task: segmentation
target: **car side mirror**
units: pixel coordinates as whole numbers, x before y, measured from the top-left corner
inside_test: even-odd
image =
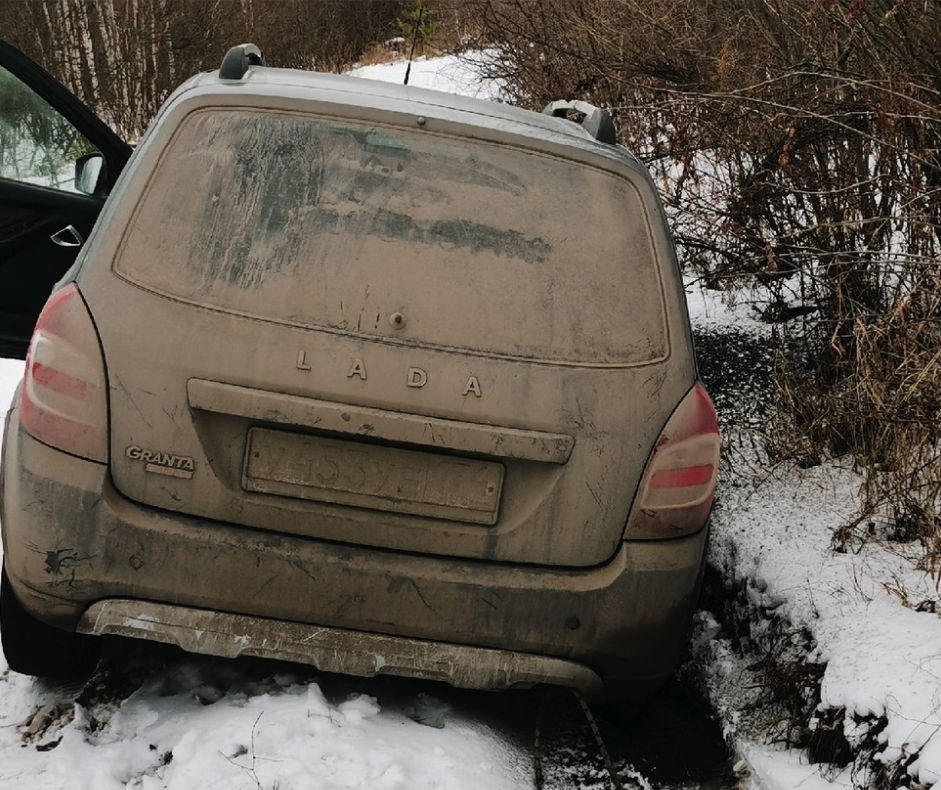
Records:
[[[99,194],[99,189],[102,184],[105,171],[105,161],[103,155],[98,151],[80,156],[76,161],[74,184],[77,191],[84,194],[91,195]]]

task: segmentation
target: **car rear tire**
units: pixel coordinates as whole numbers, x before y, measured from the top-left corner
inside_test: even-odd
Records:
[[[87,635],[64,631],[37,620],[25,610],[15,595],[4,566],[0,574],[0,640],[5,658],[11,670],[26,675],[63,680],[75,680],[87,678],[96,667],[101,646],[97,639]]]

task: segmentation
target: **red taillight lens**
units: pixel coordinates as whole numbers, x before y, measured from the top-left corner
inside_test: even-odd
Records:
[[[28,353],[20,404],[20,418],[27,433],[41,442],[74,455],[101,462],[108,462],[108,411],[104,364],[97,335],[89,313],[75,285],[71,284],[52,294],[40,315],[33,333]]]
[[[654,539],[683,536],[697,531],[705,525],[713,502],[719,454],[719,437],[715,409],[705,389],[697,382],[671,416],[662,432],[647,466],[639,489],[638,498],[625,531],[625,539]]]

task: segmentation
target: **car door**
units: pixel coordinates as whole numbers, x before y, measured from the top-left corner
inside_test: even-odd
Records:
[[[72,94],[18,49],[0,40],[0,357],[24,358],[35,321],[54,285],[70,268],[96,220],[108,195],[132,150]]]

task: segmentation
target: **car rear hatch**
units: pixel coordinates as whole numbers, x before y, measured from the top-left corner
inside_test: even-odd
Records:
[[[116,487],[134,501],[185,514],[310,538],[466,558],[570,566],[600,564],[617,549],[647,459],[670,414],[692,385],[694,370],[672,253],[647,182],[637,166],[584,153],[569,159],[560,145],[525,146],[518,130],[491,132],[458,124],[377,112],[370,121],[341,119],[313,103],[310,112],[222,106],[191,112],[174,132],[157,165],[134,174],[115,213],[128,215],[121,238],[95,240],[89,252],[113,266],[85,266],[79,283],[100,335],[109,378],[111,470]]]

